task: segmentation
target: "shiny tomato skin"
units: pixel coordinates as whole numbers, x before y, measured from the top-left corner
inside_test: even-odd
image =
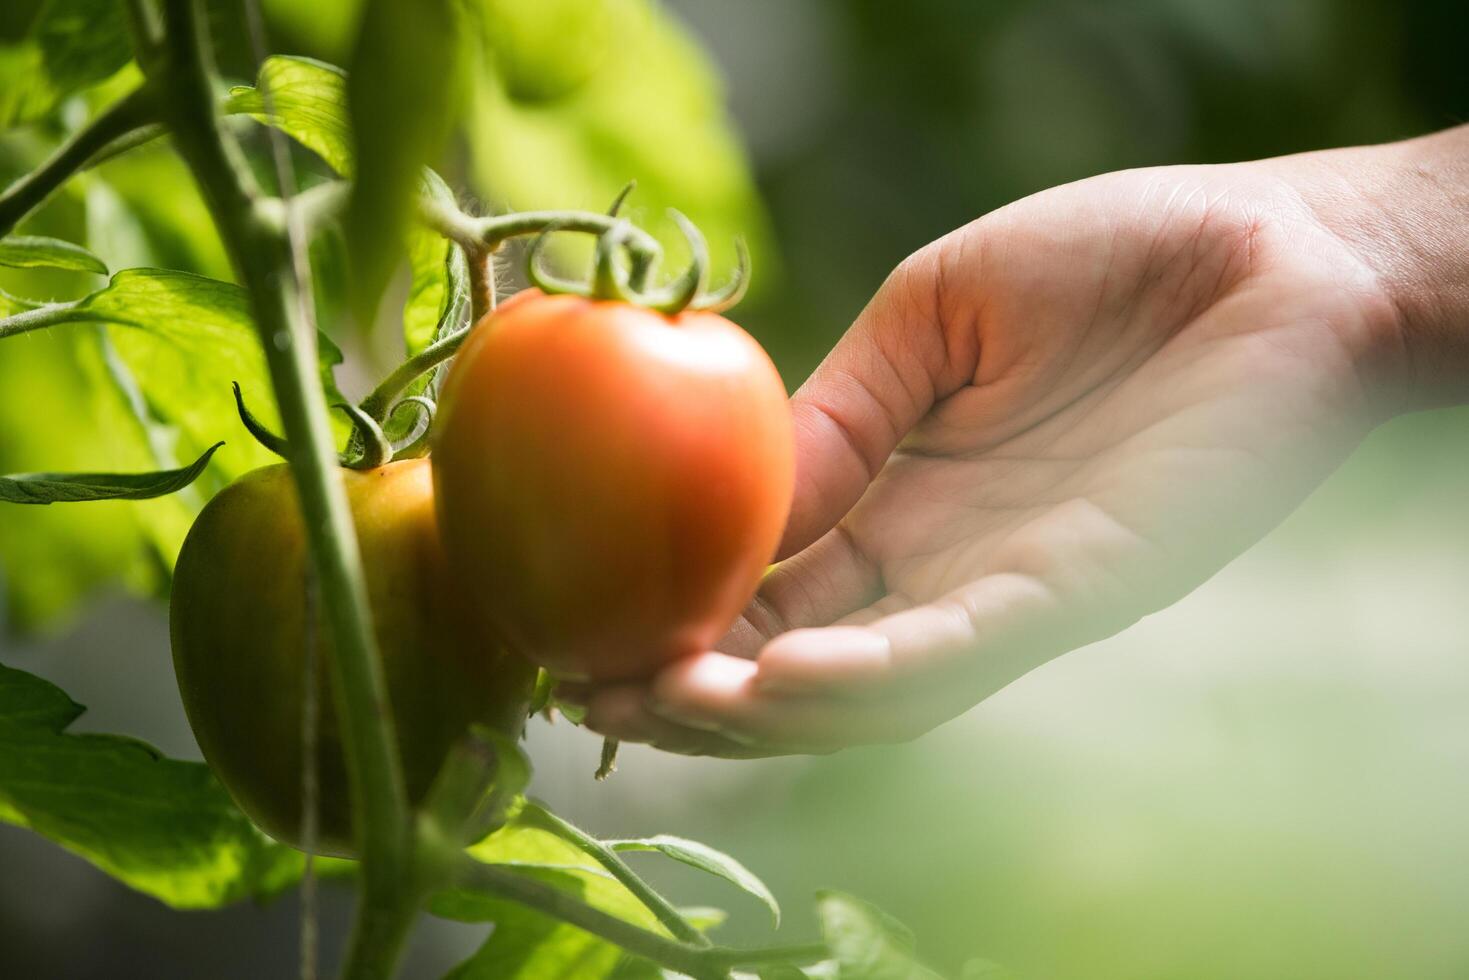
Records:
[[[304,661],[308,632],[304,527],[289,469],[282,464],[249,473],[217,495],[203,510],[185,540],[176,565],[170,611],[173,655],[183,703],[203,754],[240,807],[269,835],[300,848]],[[535,670],[488,634],[449,579],[437,530],[428,460],[416,458],[364,472],[341,470],[359,540],[388,695],[393,713],[407,791],[415,803],[424,796],[450,745],[475,721],[516,736],[523,728]],[[318,852],[350,857],[353,848],[348,778],[330,685],[322,612],[318,610],[308,631],[317,641],[319,826]]]
[[[748,334],[716,313],[687,312],[671,317],[628,304],[524,291],[476,325],[445,380],[435,425],[432,455],[436,498],[450,563],[459,579],[476,584],[490,622],[519,652],[564,678],[611,680],[645,676],[675,658],[712,647],[749,601],[779,542],[788,513],[794,481],[793,432],[784,386],[768,356]]]

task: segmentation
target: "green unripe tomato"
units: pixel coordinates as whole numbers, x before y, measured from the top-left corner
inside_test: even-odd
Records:
[[[184,706],[203,754],[240,807],[269,835],[299,848],[302,816],[302,718],[307,640],[317,643],[319,826],[317,852],[350,857],[353,839],[347,771],[331,688],[324,610],[318,607],[308,620],[306,542],[294,484],[287,466],[274,466],[251,472],[220,493],[204,508],[185,541],[176,566],[171,603],[171,636],[176,671]],[[514,737],[523,730],[535,669],[506,650],[477,623],[446,571],[435,517],[429,461],[415,458],[368,471],[341,471],[365,566],[372,614],[409,798],[421,801],[453,742],[477,721]]]

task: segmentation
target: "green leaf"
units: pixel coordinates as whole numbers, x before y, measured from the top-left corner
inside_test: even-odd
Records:
[[[460,890],[441,894],[429,903],[432,914],[460,921],[493,921],[496,929],[476,954],[448,975],[456,980],[525,980],[566,977],[597,979],[609,976],[624,956],[618,946],[520,905],[493,897]],[[473,858],[526,875],[570,893],[603,912],[665,936],[666,930],[634,894],[600,867],[591,866],[585,854],[571,844],[546,831],[512,822],[468,850]]]
[[[0,49],[0,129],[44,117],[67,96],[113,76],[129,62],[131,51],[123,15],[123,5],[115,0],[46,0],[35,18],[24,41]]]
[[[911,931],[880,909],[850,895],[836,891],[824,891],[817,894],[817,910],[823,936],[839,966],[839,977],[843,980],[940,980],[939,976],[919,962],[914,952],[914,938]]]
[[[37,677],[0,665],[0,820],[30,829],[84,858],[117,879],[176,908],[212,908],[247,897],[273,895],[294,882],[302,870],[303,856],[268,839],[239,811],[205,765],[165,758],[143,742],[118,736],[64,733],[83,710],[57,687]]]
[[[133,500],[149,499],[176,492],[192,483],[202,472],[212,455],[224,443],[220,442],[208,449],[189,466],[178,469],[135,474],[79,473],[35,473],[0,476],[0,501],[15,503],[45,505],[58,502],[76,502],[120,499]]]
[[[708,236],[716,279],[735,264],[734,238],[744,236],[754,257],[756,289],[769,284],[777,262],[768,226],[743,150],[725,110],[723,89],[708,56],[661,4],[647,0],[546,0],[532,4],[511,0],[486,0],[479,9],[484,53],[466,116],[475,185],[500,208],[605,208],[630,178],[639,182],[626,210],[667,245],[667,275],[688,255],[682,238],[665,212],[671,206],[687,214]],[[590,249],[580,236],[563,236],[554,248]]]
[[[358,170],[343,223],[354,277],[352,296],[357,323],[370,326],[383,290],[403,250],[405,234],[416,209],[414,201],[423,167],[433,163],[451,131],[461,87],[459,74],[460,28],[453,0],[421,0],[407,5],[398,0],[366,0],[347,80],[348,103]]]
[[[104,263],[85,248],[62,240],[40,236],[27,236],[15,235],[0,240],[0,265],[21,268],[50,268],[93,273],[106,275],[108,271]]]
[[[646,851],[660,853],[672,859],[728,881],[761,901],[771,913],[774,924],[778,928],[780,921],[780,909],[776,898],[762,881],[734,858],[699,842],[667,835],[659,835],[649,838],[605,841],[616,851]]]
[[[226,113],[247,114],[262,122],[275,126],[314,152],[342,176],[351,177],[355,171],[351,125],[348,117],[345,74],[340,68],[314,59],[291,56],[271,56],[262,64],[256,86],[237,86],[230,90],[222,106]],[[267,115],[262,86],[269,87],[274,115]]]
[[[807,980],[807,974],[799,968],[789,964],[774,964],[760,967],[757,972],[757,976],[762,980]]]
[[[0,471],[87,469],[143,470],[156,467],[143,435],[129,417],[128,407],[105,378],[99,328],[70,328],[30,333],[25,339],[0,342]],[[99,588],[120,586],[134,593],[154,593],[165,583],[140,512],[181,509],[178,495],[149,503],[103,502],[84,507],[24,508],[0,505],[0,566],[4,571],[6,620],[11,628],[27,632],[56,622],[80,600]]]
[[[552,705],[552,696],[555,684],[555,678],[549,672],[542,668],[538,670],[536,682],[528,709],[528,714],[532,716],[540,713]]]
[[[265,362],[242,289],[233,284],[172,270],[130,269],[115,274],[108,286],[75,303],[47,307],[46,320],[49,325],[90,322],[131,329],[109,331],[110,340],[146,396],[150,409],[163,421],[178,429],[178,449],[187,459],[202,452],[222,432],[238,426],[231,383],[238,381],[258,418],[268,427],[279,428]],[[247,470],[276,461],[273,456],[250,439],[235,439],[216,456],[210,469],[227,482]],[[343,357],[331,340],[318,335],[321,379],[329,401],[341,399],[333,380],[333,368]],[[346,423],[339,423],[339,434],[345,433]]]
[[[190,459],[157,457],[125,397],[110,375],[104,326],[35,331],[22,340],[0,341],[0,473],[44,470],[132,472],[174,468]],[[102,589],[155,596],[167,587],[166,568],[156,541],[182,539],[198,495],[190,490],[148,502],[105,501],[83,507],[23,508],[0,505],[0,568],[4,573],[4,624],[16,633],[61,627],[80,601]],[[32,233],[83,244],[109,264],[121,264],[90,235],[94,192],[102,183],[89,175],[54,194],[26,223]],[[92,290],[91,277],[54,269],[0,267],[0,286],[14,294],[9,301],[0,296],[0,315],[42,305],[15,297],[76,297]],[[127,224],[98,214],[110,230]],[[36,145],[24,159],[33,161],[42,148]]]
[[[960,980],[1014,980],[1014,974],[1003,966],[986,959],[975,958],[966,961],[961,970]]]
[[[412,356],[442,337],[466,328],[470,305],[470,290],[467,260],[461,249],[431,229],[415,222],[406,235],[410,279],[408,295],[402,311],[406,354]],[[405,409],[389,414],[384,431],[390,442],[397,445],[410,438],[423,420],[421,412]],[[448,361],[416,379],[398,396],[398,400],[419,395],[434,396]],[[453,194],[437,174],[426,168],[422,171],[421,192],[452,203]]]
[[[715,930],[726,922],[729,914],[721,908],[702,906],[694,906],[679,909],[680,914],[692,925],[701,932],[709,932]]]
[[[664,970],[654,962],[631,955],[625,955],[609,976],[609,980],[682,980],[686,975]]]
[[[109,338],[157,417],[177,430],[176,452],[189,459],[199,454],[223,433],[240,431],[230,383],[238,380],[263,423],[279,428],[267,371],[242,288],[235,285],[185,273],[164,270],[134,269],[116,273],[107,287],[56,313],[55,323],[93,322],[110,326]],[[214,459],[214,489],[253,468],[273,462],[275,458],[250,438],[233,439]]]
[[[469,281],[467,263],[462,252],[436,231],[416,225],[408,235],[408,249],[411,277],[408,297],[403,312],[405,343],[408,355],[416,354],[441,337],[462,328],[469,305]],[[421,192],[427,196],[449,204],[455,204],[454,194],[440,176],[429,168],[422,172]]]
[[[549,980],[574,977],[580,980],[602,980],[614,972],[623,956],[619,948],[588,933],[511,902],[494,902],[480,906],[480,914],[472,920],[488,919],[494,922],[494,929],[488,940],[468,959],[445,976],[450,980]]]

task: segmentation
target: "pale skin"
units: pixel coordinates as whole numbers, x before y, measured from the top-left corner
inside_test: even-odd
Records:
[[[1115,632],[1184,596],[1272,529],[1381,422],[1396,414],[1469,397],[1469,126],[1417,140],[1231,165],[1167,167],[1110,174],[1041,192],[973,222],[915,253],[896,270],[791,403],[797,439],[797,490],[780,562],[719,648],[684,658],[645,683],[561,692],[587,706],[586,725],[602,734],[682,753],[736,757],[827,752],[851,745],[909,740],[964,712],[1038,665]]]

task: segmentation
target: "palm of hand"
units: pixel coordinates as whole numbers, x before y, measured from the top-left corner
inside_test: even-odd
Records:
[[[830,430],[816,456],[840,454],[872,482],[831,531],[777,572],[723,648],[757,662],[710,653],[670,667],[652,686],[600,692],[591,702],[593,727],[680,751],[743,755],[819,750],[910,737],[954,716],[1046,659],[1112,633],[1190,591],[1272,527],[1352,449],[1370,425],[1372,409],[1353,365],[1387,311],[1366,268],[1319,223],[1282,180],[1242,168],[1173,168],[1111,175],[1046,192],[988,216],[921,251],[893,276],[854,330],[871,342],[834,356],[797,400],[797,424]],[[825,499],[798,510],[792,521],[822,530]]]

